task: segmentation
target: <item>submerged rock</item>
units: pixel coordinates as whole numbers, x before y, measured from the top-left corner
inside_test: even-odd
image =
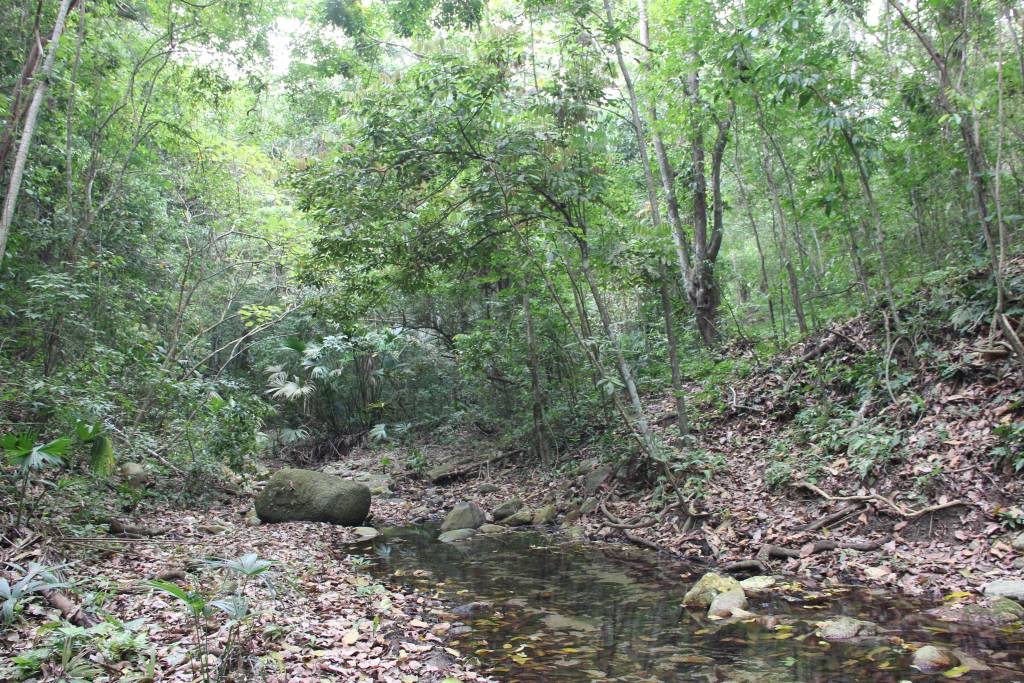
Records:
[[[477,529],[465,528],[461,528],[441,533],[437,540],[446,543],[452,543],[469,539],[477,533]]]
[[[818,637],[828,641],[836,641],[875,636],[879,634],[880,630],[877,624],[845,616],[841,616],[820,623],[815,633]]]
[[[523,503],[520,499],[514,498],[501,504],[493,510],[492,514],[495,521],[503,520],[513,515],[523,508]]]
[[[532,524],[533,519],[533,512],[524,508],[512,515],[500,521],[508,526],[520,526]]]
[[[486,516],[482,509],[474,502],[463,502],[455,505],[449,513],[441,527],[441,531],[444,532],[460,529],[475,529],[483,524],[486,520]]]
[[[746,596],[742,588],[737,587],[718,594],[713,599],[709,607],[708,614],[708,618],[725,618],[737,615],[742,616],[746,614],[745,609],[748,603]]]
[[[718,574],[713,572],[709,572],[703,576],[685,595],[683,599],[683,605],[689,607],[708,608],[718,594],[733,590],[743,590],[739,582],[734,578]]]
[[[985,585],[983,591],[987,597],[1004,597],[1019,601],[1024,600],[1024,580],[996,580]]]
[[[327,522],[347,526],[358,526],[366,519],[370,506],[371,492],[365,485],[320,472],[290,468],[276,471],[255,501],[255,510],[261,521],[271,523],[297,521]]]
[[[934,673],[944,671],[959,665],[959,659],[950,651],[946,649],[930,645],[927,645],[918,649],[913,655],[912,666],[925,673]]]
[[[557,510],[554,504],[549,504],[538,509],[534,514],[532,518],[532,525],[543,525],[551,523],[554,521],[557,514]]]

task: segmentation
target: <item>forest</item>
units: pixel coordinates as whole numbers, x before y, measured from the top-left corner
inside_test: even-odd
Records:
[[[0,654],[0,680],[44,682],[589,681],[1017,681],[1024,677],[1024,5],[1004,0],[7,0],[0,4]]]

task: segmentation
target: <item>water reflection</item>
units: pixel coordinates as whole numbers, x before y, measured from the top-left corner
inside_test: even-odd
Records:
[[[728,622],[707,620],[703,612],[680,607],[686,588],[704,572],[701,567],[668,561],[632,547],[570,543],[539,532],[518,531],[452,544],[437,543],[435,527],[388,528],[373,550],[365,549],[378,576],[439,593],[452,604],[470,632],[454,637],[452,646],[473,657],[498,679],[514,681],[626,681],[805,682],[943,680],[942,676],[928,676],[910,667],[910,650],[903,643],[932,643],[961,648],[991,667],[989,671],[964,673],[959,680],[1024,680],[1020,671],[1024,640],[1018,631],[954,632],[949,626],[920,616],[926,606],[876,591],[842,588],[809,593],[794,583],[767,596],[751,596],[749,610],[765,618]],[[813,635],[815,623],[835,614],[846,614],[880,623],[886,631],[879,639],[848,644],[825,644]]]

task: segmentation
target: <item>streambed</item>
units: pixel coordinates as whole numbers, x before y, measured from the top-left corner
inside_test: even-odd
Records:
[[[796,582],[781,581],[769,594],[751,596],[748,609],[764,619],[710,621],[702,611],[681,608],[683,594],[707,569],[701,566],[674,561],[628,546],[571,542],[557,535],[528,530],[478,536],[455,544],[438,543],[436,526],[388,528],[373,546],[356,551],[372,559],[371,570],[378,579],[401,583],[436,595],[453,604],[463,626],[454,627],[450,645],[501,681],[714,681],[801,682],[950,680],[942,675],[925,674],[911,667],[912,646],[931,643],[955,650],[982,670],[954,670],[959,681],[1024,681],[1024,633],[1014,629],[968,627],[929,619],[923,611],[935,605],[867,588],[841,587],[812,590]],[[815,623],[840,614],[870,620],[884,628],[881,637],[856,642],[826,643],[814,635]]]

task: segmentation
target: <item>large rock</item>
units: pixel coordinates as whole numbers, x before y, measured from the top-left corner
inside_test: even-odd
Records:
[[[997,580],[989,583],[984,586],[984,594],[988,597],[1004,597],[1019,601],[1024,600],[1024,580]]]
[[[845,616],[840,616],[820,623],[816,631],[816,635],[826,641],[841,641],[874,636],[880,633],[879,627],[874,623]]]
[[[523,503],[520,499],[514,498],[501,504],[493,510],[492,514],[495,521],[503,520],[513,515],[523,508]]]
[[[708,608],[717,595],[732,590],[742,590],[740,583],[734,578],[718,574],[713,572],[709,572],[703,576],[686,594],[683,599],[683,605],[689,607]]]
[[[926,645],[918,649],[914,654],[912,664],[914,667],[925,673],[935,673],[947,670],[959,665],[959,660],[952,652],[946,649],[930,645]]]
[[[463,502],[455,505],[449,513],[441,527],[441,531],[445,532],[460,529],[475,529],[486,522],[486,516],[483,510],[474,502]]]
[[[370,491],[365,485],[320,472],[285,467],[273,475],[255,501],[256,514],[265,523],[300,521],[327,522],[347,526],[359,526],[365,521],[370,508]]]

